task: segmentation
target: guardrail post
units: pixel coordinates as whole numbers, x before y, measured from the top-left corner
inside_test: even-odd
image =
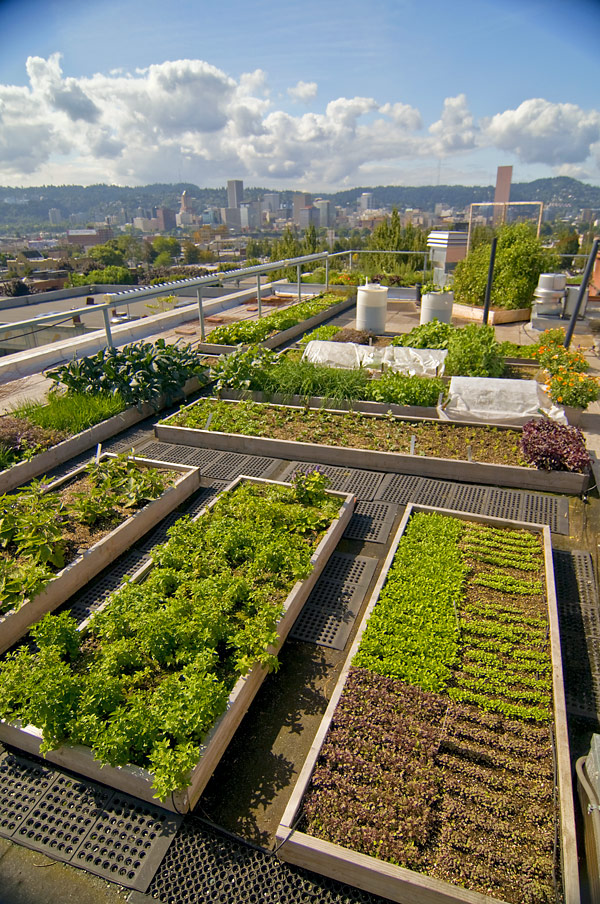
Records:
[[[107,346],[109,348],[114,348],[110,324],[109,310],[108,307],[104,307],[102,310],[104,320],[104,324],[106,336]]]
[[[298,302],[302,301],[301,300],[301,266],[299,263],[297,266],[297,290]]]
[[[260,272],[257,276],[257,295],[258,315],[258,319],[261,319],[262,315],[262,310],[261,287],[261,277]]]
[[[199,317],[200,327],[201,340],[204,341],[205,339],[205,327],[203,307],[202,291],[202,287],[198,285],[197,290],[197,296]]]
[[[329,255],[327,255],[325,259],[325,285],[327,291],[329,288]]]

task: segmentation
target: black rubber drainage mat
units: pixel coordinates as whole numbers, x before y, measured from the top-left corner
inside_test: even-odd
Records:
[[[339,650],[344,649],[374,573],[379,563],[379,559],[340,553],[334,553],[329,560],[292,628],[289,635],[290,639],[319,645]]]
[[[177,463],[199,466],[203,477],[230,481],[241,474],[258,477],[267,477],[277,469],[280,463],[280,459],[231,452],[227,453],[214,450],[160,442],[151,442],[140,449],[141,456]]]
[[[0,753],[0,836],[126,887],[145,892],[183,821],[182,817],[92,782],[71,776],[45,764],[3,749]]]
[[[387,503],[359,500],[356,504],[352,517],[344,533],[344,539],[381,543],[386,543],[398,511],[397,505]]]
[[[553,555],[559,615],[567,711],[571,714],[600,724],[600,614],[592,558],[588,552],[554,550]]]
[[[177,834],[149,887],[147,894],[167,904],[309,904],[387,904],[388,900],[280,861],[276,856],[245,844],[194,818],[188,817]]]
[[[569,503],[567,498],[526,491],[451,482],[409,475],[389,474],[383,480],[376,495],[377,500],[403,505],[410,502],[453,509],[470,513],[534,523],[548,524],[553,532],[568,535],[569,529]]]

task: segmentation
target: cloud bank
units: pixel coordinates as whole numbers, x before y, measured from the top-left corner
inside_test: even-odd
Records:
[[[47,59],[30,57],[27,61],[28,86],[0,85],[0,184],[91,183],[141,184],[158,181],[177,181],[182,174],[201,185],[217,185],[234,176],[255,184],[336,188],[374,181],[372,174],[423,161],[443,160],[457,168],[466,155],[494,149],[518,163],[548,166],[548,175],[578,173],[594,180],[600,179],[600,111],[537,98],[525,100],[517,107],[477,121],[464,94],[444,99],[438,120],[427,125],[419,111],[402,100],[382,104],[370,97],[332,98],[319,113],[310,110],[317,96],[318,84],[301,80],[287,89],[292,105],[303,104],[309,110],[292,114],[271,99],[267,76],[261,69],[235,79],[206,61],[185,59],[161,63],[130,73],[119,70],[84,78],[64,77],[58,52]]]

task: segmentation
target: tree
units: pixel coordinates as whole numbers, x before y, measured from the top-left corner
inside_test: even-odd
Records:
[[[159,253],[154,260],[153,265],[156,267],[169,267],[173,263],[173,259],[170,253],[166,250]]]
[[[286,227],[280,238],[273,242],[271,253],[271,261],[276,261],[290,259],[302,255],[302,247],[297,235],[296,231]],[[276,271],[270,275],[272,279],[285,278],[292,280],[296,280],[296,267],[291,267]]]
[[[152,247],[158,255],[164,254],[165,253],[169,255],[171,264],[174,258],[179,256],[181,252],[181,245],[177,239],[170,237],[159,236],[152,243]]]
[[[75,286],[112,284],[114,285],[131,284],[134,282],[134,278],[128,269],[124,267],[110,266],[100,270],[93,270],[86,274],[71,273],[66,285]]]
[[[554,251],[543,247],[529,223],[516,223],[502,226],[499,230],[491,298],[491,304],[495,307],[506,309],[526,308],[531,304],[539,276],[542,272],[554,272],[561,269],[560,260]],[[484,301],[492,244],[481,244],[456,266],[453,287],[456,301],[472,305],[483,305]]]
[[[398,210],[394,208],[390,217],[377,225],[367,243],[367,248],[379,251],[421,251],[426,252],[427,238],[425,231],[409,222],[406,227],[402,227]],[[365,266],[372,273],[400,273],[405,264],[410,264],[411,269],[418,269],[423,267],[424,258],[411,255],[403,256],[399,254],[374,254],[365,256]]]
[[[112,266],[124,266],[126,262],[125,256],[123,252],[119,247],[116,240],[112,239],[105,243],[94,246],[90,249],[89,256],[91,258],[103,267]]]
[[[200,262],[200,249],[198,249],[196,245],[189,241],[184,243],[183,249],[183,253],[184,263],[189,264],[195,264]]]
[[[305,231],[302,242],[302,254],[315,254],[318,250],[318,241],[316,228],[314,224],[309,224]]]
[[[573,264],[573,255],[579,251],[579,237],[577,231],[572,227],[561,228],[558,238],[555,244],[554,249],[560,257],[562,263],[562,267],[569,270]]]

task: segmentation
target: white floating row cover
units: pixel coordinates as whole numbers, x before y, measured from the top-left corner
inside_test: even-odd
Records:
[[[303,359],[318,364],[345,369],[355,369],[362,367],[374,370],[390,370],[408,375],[437,376],[443,374],[447,350],[419,349],[389,346],[384,348],[360,345],[355,343],[339,343],[321,340],[311,340],[305,348]]]
[[[445,405],[438,407],[438,413],[441,418],[456,421],[480,421],[484,423],[498,423],[521,426],[533,417],[543,415],[560,423],[567,423],[563,409],[554,405],[543,385],[533,380],[515,380],[496,378],[451,377],[448,400]]]

